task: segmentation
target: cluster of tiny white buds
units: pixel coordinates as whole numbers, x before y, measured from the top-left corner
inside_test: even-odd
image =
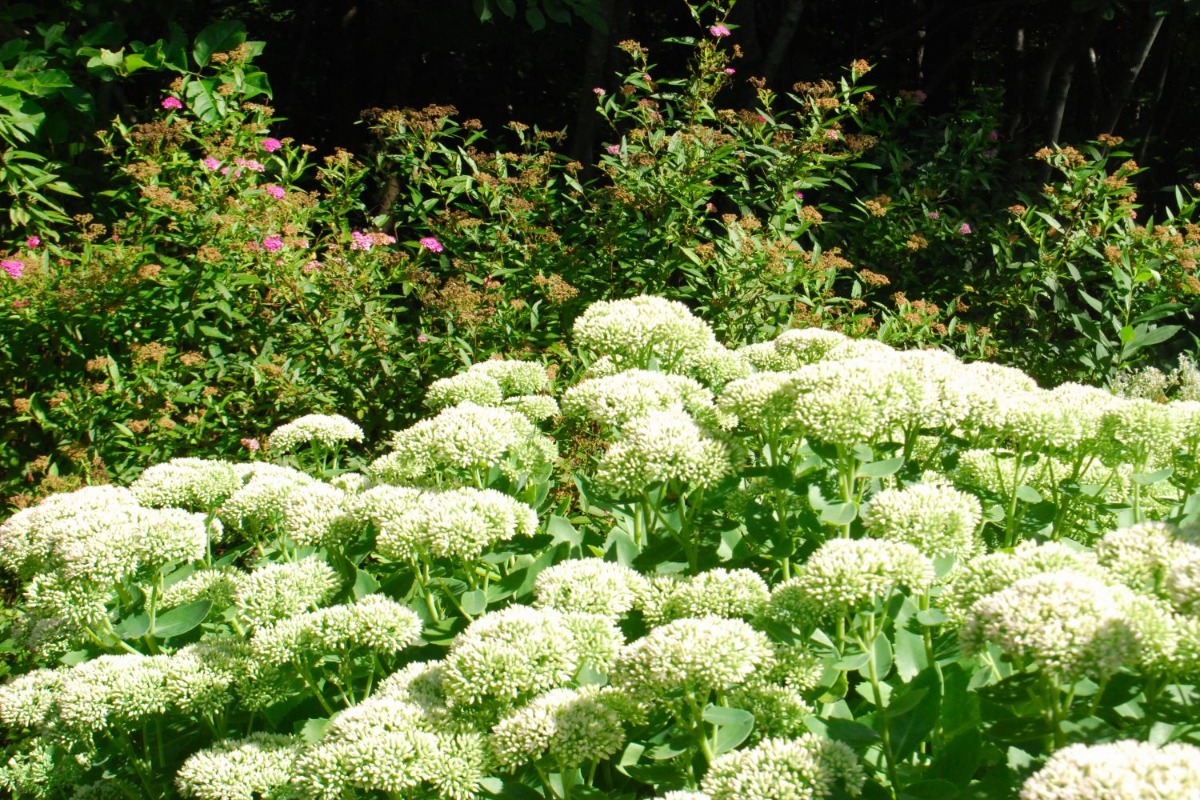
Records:
[[[348,441],[363,441],[363,431],[356,423],[341,415],[312,414],[304,416],[281,426],[271,433],[268,442],[274,452],[287,453],[301,445],[316,441],[329,449]]]

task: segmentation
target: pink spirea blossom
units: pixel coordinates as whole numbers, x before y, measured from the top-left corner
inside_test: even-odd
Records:
[[[990,140],[995,141],[999,139],[999,135],[998,132],[993,130],[994,131],[989,132],[988,136]]]
[[[221,166],[221,162],[211,156],[202,160],[201,163],[208,171],[215,171]]]
[[[255,172],[259,172],[260,173],[265,171],[265,166],[256,160],[252,159],[235,158],[235,165],[238,167]]]
[[[423,344],[429,342],[429,338],[426,334],[422,333],[416,337],[416,342]]]
[[[282,238],[280,235],[276,234],[265,238],[262,243],[263,248],[269,252],[276,252],[280,250],[285,246]]]
[[[922,90],[918,89],[913,94],[913,98],[917,103],[921,103],[925,102],[928,96],[926,92]]]
[[[22,261],[9,259],[0,261],[0,269],[3,269],[13,279],[18,279],[22,277],[24,269],[24,264]]]
[[[616,156],[620,154],[621,149],[620,145],[616,144],[611,144],[606,147],[606,152],[610,155]]]
[[[732,75],[736,73],[736,69],[731,67],[728,67],[724,69],[724,73],[727,75]]]
[[[387,234],[380,232],[375,232],[369,233],[358,231],[352,231],[350,250],[370,251],[374,246],[390,245],[395,243],[395,238]]]
[[[972,227],[967,223],[965,222],[961,224],[958,230],[959,233],[963,235],[970,235],[972,232]]]
[[[248,451],[253,452],[260,450],[260,444],[257,438],[241,438],[240,442]]]
[[[268,137],[262,140],[260,144],[263,150],[269,153],[272,153],[282,148],[282,142],[277,139]]]
[[[420,246],[434,253],[441,253],[444,249],[443,245],[434,237],[424,237],[419,240]]]
[[[839,131],[833,128],[825,130],[825,138],[834,141],[839,140],[841,135]]]
[[[37,248],[41,243],[40,237],[36,235],[31,235],[26,240],[26,247],[30,249]]]
[[[803,192],[797,191],[794,193],[794,197],[798,200],[803,201],[804,197],[804,196]]]
[[[606,90],[601,87],[596,87],[592,89],[593,93],[599,97],[602,97],[606,95]]]
[[[725,26],[721,24],[713,25],[709,30],[710,34],[714,37],[719,38],[727,37],[731,35],[731,31]]]
[[[265,187],[265,191],[272,197],[276,199],[283,199],[286,195],[286,190],[282,187],[275,185],[269,185]]]
[[[311,273],[319,271],[321,267],[320,262],[313,260],[308,262],[301,267],[302,272],[307,273]]]
[[[936,211],[930,211],[926,213],[927,218],[931,220],[936,220],[940,219],[940,213]]]
[[[166,96],[161,102],[161,108],[168,110],[174,110],[181,109],[183,105],[179,98],[172,96]]]
[[[12,309],[21,309],[26,308],[30,306],[31,302],[28,298],[21,298],[12,300]]]

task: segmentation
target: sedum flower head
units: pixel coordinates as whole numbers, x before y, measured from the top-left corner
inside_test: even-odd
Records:
[[[271,433],[268,441],[272,450],[282,453],[286,453],[302,445],[315,441],[328,448],[335,447],[347,441],[363,441],[363,431],[359,426],[344,416],[334,415],[313,414],[304,416],[281,426]]]
[[[603,615],[609,617],[620,617],[632,609],[646,590],[646,581],[639,573],[623,565],[594,558],[567,560],[538,573],[534,589],[537,607],[551,608],[563,612],[579,612]]]
[[[165,588],[159,598],[159,609],[168,609],[203,600],[209,600],[215,608],[224,608],[233,604],[241,577],[245,574],[232,567],[224,566],[199,570]]]
[[[61,690],[64,676],[64,669],[37,669],[14,678],[0,685],[0,719],[9,730],[41,728],[47,721],[55,706],[55,701]]]
[[[769,589],[761,577],[747,569],[730,570],[716,568],[685,579],[657,581],[654,592],[644,594],[643,611],[648,622],[656,626],[676,619],[712,617],[754,619],[765,610],[770,598]]]
[[[1117,398],[1104,412],[1101,427],[1101,440],[1102,455],[1108,463],[1128,462],[1137,466],[1143,471],[1148,467],[1156,465],[1176,448],[1175,429],[1173,412],[1170,406],[1145,399]]]
[[[470,402],[480,406],[499,406],[503,401],[504,393],[499,383],[492,377],[482,372],[469,371],[434,381],[429,387],[425,396],[425,404],[432,409],[438,410],[464,402]]]
[[[302,660],[312,654],[364,649],[390,655],[401,651],[413,644],[420,635],[422,627],[420,620],[410,609],[382,595],[369,595],[355,603],[337,605],[290,617],[259,629],[255,634],[252,644],[255,654],[266,664],[279,665]]]
[[[864,524],[870,535],[877,538],[912,544],[926,557],[933,558],[944,555],[966,557],[981,549],[975,532],[982,518],[981,504],[975,496],[948,486],[925,484],[917,484],[901,489],[886,489],[873,496],[864,514]]]
[[[1109,532],[1096,542],[1094,549],[1097,559],[1114,577],[1135,590],[1155,592],[1161,589],[1167,572],[1176,561],[1187,562],[1192,554],[1200,552],[1193,535],[1186,535],[1174,524],[1158,521],[1147,521]]]
[[[959,387],[966,397],[968,409],[961,425],[966,432],[974,434],[983,433],[998,433],[1003,431],[1007,418],[1007,409],[1011,406],[1013,397],[1023,397],[1028,392],[1037,390],[1037,384],[1031,377],[1018,369],[987,362],[972,362],[963,365],[960,372],[961,380]]]
[[[916,378],[897,361],[891,350],[884,354],[861,357],[839,362],[827,361],[807,366],[792,373],[797,395],[791,421],[808,435],[827,443],[848,446],[880,440],[899,426],[908,426],[918,415],[914,397],[920,388]]]
[[[982,555],[956,567],[950,574],[939,597],[939,605],[954,624],[962,624],[967,612],[977,600],[1006,588],[1019,580],[1042,573],[1066,570],[1103,580],[1109,577],[1091,552],[1083,551],[1058,542],[1040,544],[1025,541],[1011,552],[999,552]]]
[[[200,800],[250,800],[274,796],[274,791],[289,784],[292,765],[302,746],[301,742],[294,737],[267,733],[255,733],[245,738],[221,740],[208,749],[196,752],[187,759],[176,774],[176,786],[184,797]]]
[[[310,557],[297,562],[271,563],[257,569],[240,579],[234,600],[240,618],[252,628],[268,626],[277,621],[288,618],[317,607],[328,601],[339,588],[340,582],[335,571],[321,559]]]
[[[931,586],[934,576],[933,563],[911,544],[875,539],[834,539],[826,542],[811,555],[795,576],[773,589],[768,610],[770,617],[802,629],[873,607],[901,586],[917,594]]]
[[[1026,780],[1020,791],[1020,800],[1141,800],[1179,798],[1200,796],[1200,748],[1185,743],[1172,743],[1159,748],[1152,744],[1130,740],[1123,740],[1110,743],[1093,745],[1077,744],[1066,747],[1054,753],[1043,767]]]
[[[815,328],[790,329],[782,333],[772,341],[744,346],[738,351],[757,369],[764,371],[791,371],[807,364],[815,363],[823,359],[830,350],[846,341],[847,337],[839,332]]]
[[[715,414],[712,393],[696,381],[688,377],[641,369],[631,369],[608,376],[585,380],[567,390],[562,397],[562,411],[566,417],[595,422],[611,430],[619,430],[632,421],[655,411],[672,410],[688,412],[699,418],[706,417],[712,419]]]
[[[795,406],[798,391],[789,372],[759,372],[726,385],[716,403],[720,410],[737,418],[741,428],[756,431],[783,428],[794,419],[792,412]]]
[[[23,579],[28,579],[35,573],[51,568],[46,562],[55,545],[55,522],[74,519],[84,520],[83,525],[89,524],[86,520],[114,515],[121,509],[137,508],[137,497],[129,489],[110,486],[94,486],[67,493],[52,495],[38,505],[19,511],[0,525],[0,566]]]
[[[491,489],[460,488],[439,492],[422,492],[401,512],[381,519],[375,547],[380,555],[393,560],[413,558],[421,552],[437,558],[474,559],[493,546],[519,536],[532,536],[536,531],[539,519],[533,509],[505,494]]]
[[[220,519],[229,527],[241,530],[251,530],[268,528],[281,523],[284,504],[291,495],[314,485],[317,481],[301,471],[286,467],[262,463],[255,463],[241,473],[244,484],[225,501],[218,511]]]
[[[389,483],[412,483],[426,480],[440,470],[487,470],[497,465],[511,474],[528,473],[548,467],[557,457],[556,447],[524,415],[506,408],[479,406],[469,401],[443,410],[434,418],[422,421],[394,435],[392,440],[393,452],[374,461],[370,471],[378,480]]]
[[[755,370],[750,362],[741,352],[731,350],[720,345],[712,347],[689,355],[685,363],[685,372],[713,390],[719,390],[730,382],[749,376]]]
[[[1136,660],[1140,637],[1134,624],[1126,612],[1132,596],[1128,589],[1107,584],[1095,578],[1069,571],[1043,573],[1019,580],[1003,590],[988,595],[972,604],[959,635],[968,653],[980,652],[989,643],[998,646],[1014,663],[1035,665],[1056,679],[1069,683],[1083,677],[1105,678]]]
[[[595,475],[596,482],[619,494],[637,494],[653,483],[676,481],[695,487],[709,487],[716,484],[733,470],[728,447],[704,433],[692,418],[682,411],[665,410],[652,412],[630,422],[624,429],[622,437],[607,450],[598,463]]]
[[[241,487],[242,482],[231,464],[225,461],[194,458],[178,458],[148,467],[130,486],[130,490],[141,504],[148,507],[174,506],[195,511],[209,511],[216,508]]]
[[[497,382],[505,398],[520,395],[532,395],[547,391],[550,387],[550,381],[544,366],[538,362],[494,359],[473,364],[468,370],[468,374],[483,375]]]
[[[317,482],[306,487],[303,491],[293,492],[283,500],[281,512],[283,525],[288,535],[296,545],[318,547],[340,543],[355,532],[355,519],[346,511],[347,493],[328,484]]]
[[[1200,610],[1200,547],[1188,544],[1179,546],[1173,554],[1173,558],[1165,573],[1163,583],[1163,592],[1174,608],[1185,614],[1194,615]]]
[[[501,767],[513,771],[525,764],[549,756],[560,770],[568,770],[605,759],[619,751],[625,740],[624,730],[618,714],[598,700],[593,692],[570,689],[555,689],[534,699],[508,715],[493,727],[490,742],[493,754]]]
[[[593,666],[606,670],[623,638],[612,620],[598,615],[564,614],[549,608],[538,609],[518,605],[478,617],[454,642],[446,655],[442,686],[451,707],[480,707],[485,714],[501,712],[525,700],[553,689],[569,686],[584,663],[601,660]]]
[[[559,403],[552,397],[548,395],[519,395],[505,399],[503,406],[524,416],[531,422],[536,424],[560,415]]]
[[[715,760],[701,783],[702,790],[713,800],[818,800],[844,794],[858,797],[866,780],[864,772],[854,752],[845,744],[810,733],[797,739],[768,738],[754,747],[725,754]]]
[[[573,328],[575,347],[588,350],[598,355],[607,355],[621,368],[649,368],[654,362],[667,371],[678,371],[689,358],[716,347],[715,336],[707,323],[697,317],[682,303],[651,296],[640,296],[632,299],[595,302],[577,318]]]
[[[713,690],[727,691],[743,683],[758,669],[769,664],[774,652],[767,637],[742,620],[709,617],[702,619],[680,619],[651,630],[646,636],[626,646],[621,652],[610,676],[613,685],[620,690],[656,697],[680,690],[693,691],[703,695]]]

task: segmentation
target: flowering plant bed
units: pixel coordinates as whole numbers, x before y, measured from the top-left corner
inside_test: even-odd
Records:
[[[6,642],[16,673],[0,689],[7,748],[0,784],[18,797],[401,798],[967,798],[1185,797],[1200,791],[1195,683],[1200,673],[1200,546],[1193,526],[1200,511],[1200,401],[1152,402],[1070,384],[1041,390],[1023,372],[929,350],[903,351],[817,329],[793,329],[771,340],[728,350],[683,304],[650,296],[593,304],[575,322],[574,352],[588,368],[563,387],[534,362],[487,360],[428,387],[429,415],[368,456],[357,424],[336,415],[305,416],[276,430],[247,463],[180,457],[149,468],[127,487],[95,486],[55,496],[0,523],[0,564],[21,586]]]

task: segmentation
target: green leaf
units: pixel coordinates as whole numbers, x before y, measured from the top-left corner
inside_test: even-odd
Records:
[[[142,612],[123,619],[112,629],[122,640],[136,640],[146,635],[150,629],[150,618],[147,613]]]
[[[546,532],[552,536],[555,543],[566,542],[573,548],[581,547],[583,538],[582,533],[567,519],[558,515],[551,515],[548,520]]]
[[[193,58],[197,66],[204,67],[208,65],[214,53],[225,52],[235,49],[245,41],[246,37],[245,27],[242,22],[231,20],[222,20],[206,27],[196,36],[192,52]]]
[[[833,503],[826,506],[820,511],[820,519],[824,522],[831,525],[840,526],[848,525],[857,517],[858,513],[857,506],[853,503],[848,502],[846,503]]]
[[[901,629],[895,632],[894,651],[895,666],[898,674],[902,681],[907,682],[911,681],[920,671],[929,666],[924,637],[909,630]]]
[[[1035,504],[1042,502],[1044,497],[1035,489],[1027,485],[1021,485],[1017,490],[1016,495],[1018,499],[1026,503]]]
[[[889,727],[895,757],[900,760],[906,759],[915,752],[927,735],[934,729],[940,716],[942,699],[940,679],[935,666],[925,668],[911,683],[902,686],[894,692],[889,706],[880,715]]]
[[[873,462],[864,465],[858,470],[861,476],[873,478],[880,478],[889,476],[895,473],[903,466],[904,460],[902,457],[897,457]]]
[[[531,4],[527,8],[525,14],[526,21],[532,30],[536,32],[544,29],[546,25],[546,18],[542,11],[536,6]]]
[[[459,598],[459,602],[464,612],[473,617],[480,615],[487,609],[487,597],[485,591],[477,589],[465,593]]]
[[[207,617],[212,607],[211,600],[199,600],[173,609],[157,617],[152,632],[155,637],[163,639],[181,635],[198,627]]]
[[[354,596],[356,600],[362,599],[363,597],[373,594],[379,590],[380,586],[379,582],[369,572],[356,568],[356,575],[352,590]]]
[[[715,749],[715,754],[719,755],[734,749],[747,739],[754,727],[754,715],[749,711],[742,709],[721,707],[709,705],[705,708],[702,716],[705,721],[716,726]]]
[[[1151,473],[1136,473],[1132,475],[1132,481],[1137,484],[1145,486],[1154,484],[1165,480],[1174,474],[1174,470],[1171,466]]]
[[[311,718],[301,723],[297,722],[297,733],[303,742],[310,744],[314,744],[318,742],[323,738],[325,730],[331,720],[327,718]]]

